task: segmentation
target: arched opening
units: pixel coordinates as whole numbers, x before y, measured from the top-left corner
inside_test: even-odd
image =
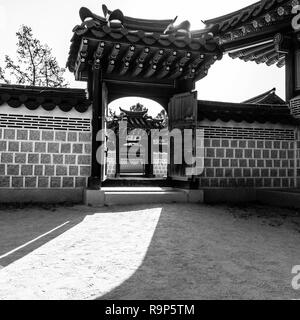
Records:
[[[162,105],[155,101],[151,99],[139,97],[123,97],[125,98],[120,98],[113,101],[109,103],[108,108],[108,110],[110,110],[118,115],[121,113],[120,108],[130,111],[130,108],[139,104],[143,105],[148,111],[148,115],[154,118],[155,118],[164,110],[166,111],[164,107]]]
[[[115,143],[107,143],[107,167],[106,171],[107,179],[130,179],[134,178],[139,179],[155,179],[159,180],[167,177],[168,142],[162,137],[153,135],[153,130],[158,131],[168,128],[168,117],[167,112],[163,106],[154,100],[140,97],[127,97],[117,99],[109,103],[107,113],[107,129],[114,133]]]

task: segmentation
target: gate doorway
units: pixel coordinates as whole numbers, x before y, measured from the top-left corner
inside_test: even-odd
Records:
[[[107,124],[107,128],[115,133],[116,141],[115,145],[108,146],[107,159],[107,164],[108,178],[130,177],[134,178],[138,177],[143,178],[158,178],[162,179],[167,177],[167,164],[168,152],[167,148],[162,145],[168,143],[162,139],[156,139],[152,134],[152,130],[160,130],[167,129],[168,125],[168,119],[166,110],[159,104],[153,100],[134,97],[127,97],[129,98],[119,99],[109,105]],[[126,130],[120,128],[122,122],[126,126]],[[154,150],[153,145],[159,146]]]
[[[191,31],[189,22],[185,21],[177,26],[173,17],[166,20],[137,19],[126,16],[119,10],[112,11],[105,8],[102,17],[86,8],[80,8],[81,25],[75,27],[69,56],[68,65],[69,70],[75,74],[75,79],[81,81],[87,81],[89,98],[92,102],[93,115],[92,120],[92,151],[91,174],[89,181],[89,188],[99,190],[106,179],[108,171],[104,160],[106,156],[106,141],[105,132],[107,124],[105,120],[107,116],[107,105],[117,99],[130,96],[137,96],[151,99],[161,104],[168,113],[169,103],[174,96],[180,94],[190,94],[195,88],[195,82],[205,77],[211,65],[222,58],[223,52],[210,30]],[[151,163],[142,170],[151,175]],[[168,172],[168,178],[172,178]],[[120,167],[120,163],[115,164]]]

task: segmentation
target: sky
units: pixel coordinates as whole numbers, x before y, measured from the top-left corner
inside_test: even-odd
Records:
[[[22,24],[29,25],[33,30],[34,36],[50,46],[60,65],[65,68],[73,29],[75,25],[80,24],[79,11],[80,7],[85,6],[97,14],[102,15],[102,4],[106,4],[109,9],[120,9],[128,16],[150,19],[171,19],[178,15],[178,21],[189,20],[193,30],[202,29],[204,25],[201,21],[229,13],[256,2],[256,0],[216,0],[212,1],[204,0],[187,0],[183,1],[161,0],[101,0],[0,0],[0,67],[3,63],[5,53],[14,58],[16,50],[16,38],[15,34]],[[275,66],[258,65],[254,62],[246,63],[240,60],[233,60],[226,55],[221,61],[217,61],[211,68],[207,77],[197,82],[198,98],[204,100],[235,102],[241,102],[275,87],[279,96],[285,98],[285,68],[280,69]],[[85,83],[74,81],[74,75],[67,70],[65,76],[71,87],[78,88],[87,88]],[[154,115],[160,108],[156,103],[143,101]],[[131,105],[142,99],[127,99],[121,106]],[[121,102],[112,103],[113,110],[119,107]]]

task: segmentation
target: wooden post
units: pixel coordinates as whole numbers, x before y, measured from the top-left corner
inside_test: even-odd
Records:
[[[295,84],[296,76],[295,74],[296,70],[295,56],[295,52],[292,48],[289,53],[286,56],[286,100],[289,101],[293,98],[295,97],[295,90],[296,82]]]
[[[147,158],[148,162],[146,166],[146,176],[149,178],[153,178],[154,176],[153,171],[154,173],[153,166],[152,159],[153,161],[152,153],[153,149],[152,146],[152,142],[151,131],[149,131],[148,134],[148,147]]]
[[[101,146],[101,142],[98,142],[96,138],[98,133],[102,126],[101,116],[102,102],[102,88],[100,78],[100,69],[95,68],[93,71],[93,103],[92,108],[93,106],[92,121],[92,156],[91,171],[91,175],[89,179],[88,184],[89,189],[95,190],[99,190],[101,187],[101,166],[98,162],[96,156],[98,148]]]
[[[116,135],[116,172],[115,177],[118,178],[120,177],[120,143],[119,134],[120,134],[119,131]]]

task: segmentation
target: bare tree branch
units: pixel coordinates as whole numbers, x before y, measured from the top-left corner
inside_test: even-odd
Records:
[[[33,37],[32,30],[30,27],[23,25],[16,34],[18,40],[17,47],[17,63],[7,55],[5,59],[5,70],[0,69],[0,80],[7,81],[5,75],[5,71],[9,72],[12,77],[14,82],[21,84],[45,86],[46,87],[65,87],[68,85],[65,81],[64,77],[65,69],[59,67],[57,60],[52,54],[51,49],[47,45],[43,44],[37,39]]]

